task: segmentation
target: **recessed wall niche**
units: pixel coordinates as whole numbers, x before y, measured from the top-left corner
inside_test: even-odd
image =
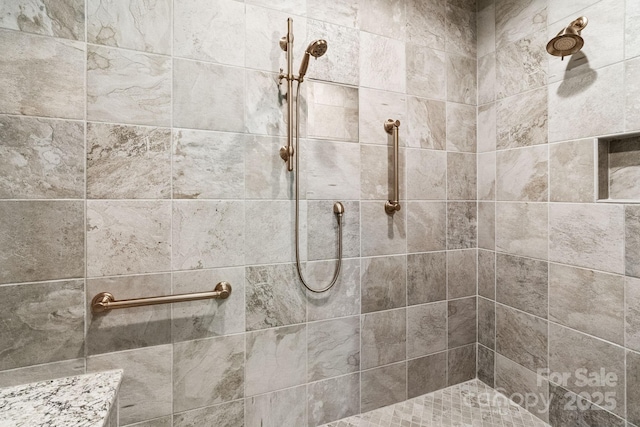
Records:
[[[597,198],[599,202],[640,203],[640,133],[634,134],[624,134],[606,137],[598,138],[596,147],[597,163]]]

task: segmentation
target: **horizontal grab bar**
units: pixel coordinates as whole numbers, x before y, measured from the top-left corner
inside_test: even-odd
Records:
[[[232,291],[231,285],[227,282],[218,282],[213,291],[207,292],[182,294],[123,300],[117,301],[111,293],[105,292],[98,293],[92,300],[91,307],[93,313],[102,313],[113,309],[117,309],[152,305],[192,301],[208,299],[224,299],[228,298]]]

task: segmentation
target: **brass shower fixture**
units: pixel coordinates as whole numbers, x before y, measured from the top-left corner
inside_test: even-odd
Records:
[[[558,35],[548,42],[547,47],[546,47],[549,54],[556,56],[560,56],[563,60],[565,56],[571,55],[580,51],[584,44],[584,40],[581,36],[581,31],[588,25],[588,17],[582,16],[573,21],[566,27],[558,33]]]

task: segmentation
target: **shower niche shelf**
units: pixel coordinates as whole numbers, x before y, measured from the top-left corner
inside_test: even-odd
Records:
[[[596,158],[596,191],[597,201],[603,203],[640,203],[640,133],[631,133],[597,138],[595,150]]]

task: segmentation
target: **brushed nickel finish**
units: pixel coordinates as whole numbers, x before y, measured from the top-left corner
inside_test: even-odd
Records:
[[[287,168],[289,172],[293,171],[293,154],[294,150],[293,145],[294,108],[293,101],[293,82],[296,78],[293,74],[293,45],[294,41],[293,28],[293,22],[292,18],[288,18],[287,23],[287,35],[283,37],[279,40],[280,47],[286,52],[287,64],[287,73],[283,74],[282,69],[278,80],[287,79],[287,93],[288,115],[287,127],[288,131],[287,136],[287,146],[280,148],[280,157],[287,162]]]
[[[563,60],[565,56],[571,55],[580,51],[584,44],[584,40],[581,36],[581,31],[588,25],[588,17],[583,16],[574,20],[551,40],[547,44],[546,48],[549,54],[556,56],[561,56],[562,60]]]
[[[143,306],[192,301],[210,299],[225,299],[229,297],[232,291],[231,285],[227,282],[219,282],[215,287],[213,291],[207,292],[182,294],[123,300],[115,300],[115,298],[110,292],[102,292],[94,296],[91,303],[91,309],[94,314],[106,312],[114,309],[118,309]]]
[[[398,120],[388,119],[384,124],[385,131],[393,137],[393,153],[394,175],[394,195],[392,200],[388,200],[385,204],[385,212],[391,216],[402,208],[399,202],[400,195],[399,184],[399,131],[400,121]]]

